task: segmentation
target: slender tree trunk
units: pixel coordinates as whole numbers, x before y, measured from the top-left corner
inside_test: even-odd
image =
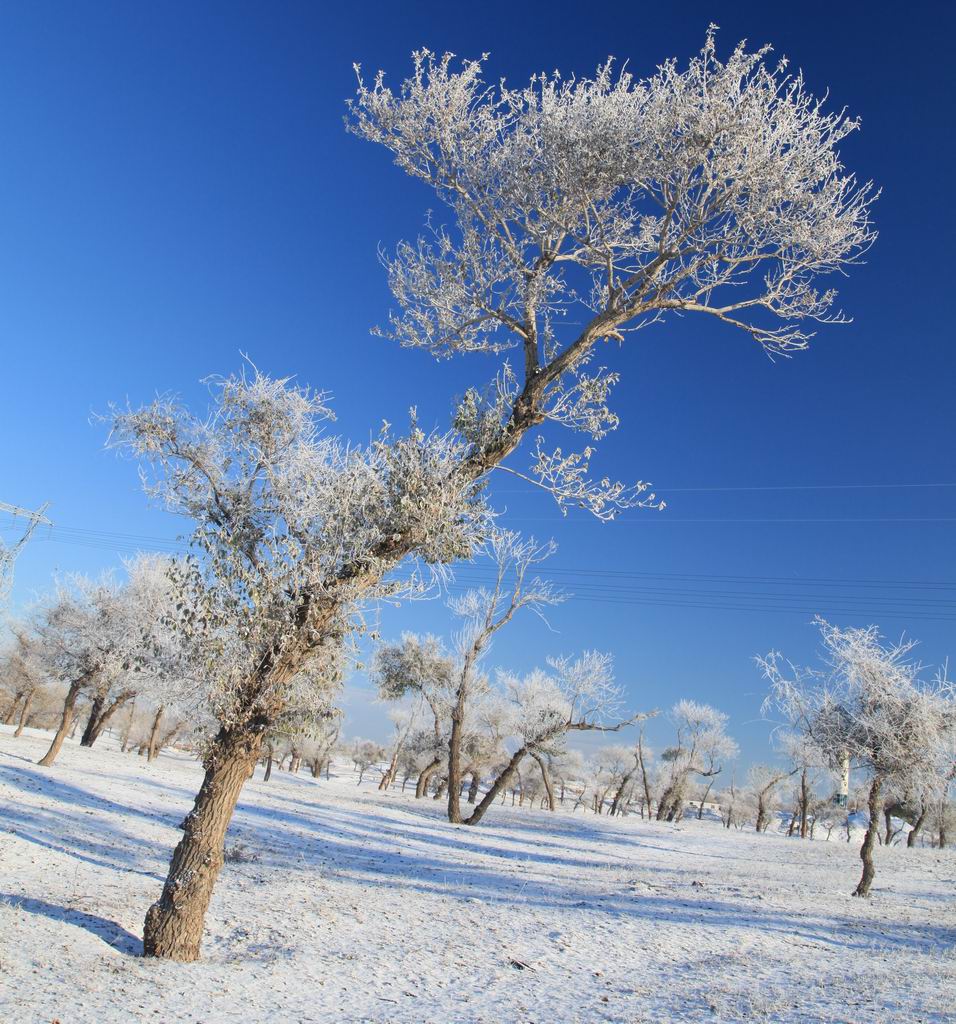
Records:
[[[714,779],[712,777],[708,782],[708,783],[703,796],[700,800],[697,815],[697,820],[702,820],[704,808],[704,805],[708,797],[714,783]]]
[[[462,822],[460,793],[461,787],[461,755],[463,712],[463,689],[459,689],[458,705],[453,709],[448,758],[448,802],[447,813],[449,822],[457,824]]]
[[[403,748],[403,740],[396,741],[396,746],[389,764],[387,771],[383,775],[378,787],[380,791],[387,791],[392,784],[397,774],[399,757]]]
[[[156,709],[152,723],[148,743],[148,748],[147,761],[152,762],[158,755],[157,743],[160,726],[164,712],[164,706],[161,706]]]
[[[882,780],[879,776],[875,776],[871,784],[868,801],[869,819],[868,827],[861,847],[860,856],[863,863],[863,870],[861,880],[852,895],[859,897],[868,897],[875,872],[873,852],[879,827],[880,795]]]
[[[263,733],[246,729],[234,731],[222,728],[205,763],[205,776],[193,808],[184,821],[184,834],[173,855],[161,898],[147,912],[144,928],[144,955],[187,961],[198,960],[205,917],[214,886],[222,867],[225,835],[243,786],[258,760],[263,740]]]
[[[476,771],[471,773],[471,778],[467,796],[467,802],[472,805],[476,803],[479,791],[480,783],[480,774]]]
[[[481,820],[500,792],[505,789],[511,780],[523,759],[528,752],[524,746],[517,750],[503,770],[494,781],[491,786],[470,816],[465,821],[465,825],[477,825]]]
[[[74,724],[76,705],[83,687],[83,680],[72,682],[67,692],[64,702],[60,725],[47,752],[37,764],[47,767],[53,765],[61,749],[70,727]]]
[[[121,747],[121,753],[125,753],[129,746],[130,736],[135,715],[136,706],[134,701],[130,707],[126,722],[123,729]]]
[[[808,817],[810,796],[808,776],[808,769],[804,767],[801,774],[800,805],[800,839],[807,838],[808,826]]]
[[[271,778],[274,756],[274,749],[271,743],[268,747],[267,761],[265,769],[263,781],[268,782]]]
[[[23,699],[18,725],[14,733],[14,737],[22,736],[28,717],[34,693],[32,690],[26,693]]]
[[[906,845],[910,848],[915,847],[916,841],[925,821],[927,814],[927,809],[925,804],[921,806],[920,812],[907,837],[907,841]]]
[[[617,813],[623,799],[625,791],[631,780],[636,770],[636,767],[624,775],[621,782],[614,795],[609,813],[612,817]]]
[[[544,784],[548,809],[552,811],[556,811],[556,799],[554,790],[546,762],[542,756],[533,752],[532,757],[538,765],[540,770],[543,784]]]
[[[15,693],[12,703],[10,704],[2,723],[8,725],[12,724],[16,716],[17,709],[24,696],[24,691],[20,690]]]
[[[647,814],[648,820],[651,820],[652,812],[652,799],[649,781],[643,754],[643,728],[638,743],[638,753],[639,761],[642,777],[642,782],[647,810]]]

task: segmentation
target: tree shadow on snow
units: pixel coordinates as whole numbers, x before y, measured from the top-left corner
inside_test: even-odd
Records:
[[[112,921],[83,911],[60,906],[40,899],[16,896],[8,893],[0,893],[0,901],[16,909],[83,928],[121,953],[131,956],[140,956],[142,952],[142,939]]]

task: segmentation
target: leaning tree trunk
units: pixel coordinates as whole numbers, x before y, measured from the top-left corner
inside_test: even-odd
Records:
[[[382,776],[378,788],[381,791],[387,791],[393,782],[397,773],[398,761],[402,747],[401,743],[397,743],[388,767],[386,771]]]
[[[105,706],[105,701],[99,698],[94,699],[90,716],[80,742],[80,746],[92,747],[104,728],[118,710],[131,700],[134,695],[133,691],[125,691],[118,695],[111,704]]]
[[[222,868],[225,836],[243,785],[257,762],[264,737],[260,731],[221,728],[206,761],[204,779],[192,810],[185,819],[183,836],[173,855],[161,898],[149,908],[144,925],[144,955],[187,961],[198,960],[205,917],[216,880]]]
[[[89,716],[80,741],[80,745],[88,747],[92,746],[99,731],[97,724],[102,714],[104,705],[104,699],[98,696],[93,699],[90,709]]]
[[[882,780],[879,776],[875,776],[871,784],[868,801],[869,821],[868,826],[860,852],[860,856],[863,863],[863,871],[861,879],[852,895],[858,897],[867,897],[875,874],[873,853],[879,828],[880,796]]]
[[[3,724],[8,725],[12,724],[16,716],[16,712],[21,700],[24,695],[24,691],[17,691],[12,702],[9,706],[3,721]]]
[[[60,725],[47,752],[37,764],[47,767],[53,765],[61,749],[66,736],[74,722],[76,707],[83,685],[83,681],[79,680],[72,683],[67,692],[64,702]]]
[[[22,735],[28,718],[33,696],[33,691],[28,691],[24,697],[19,719],[17,727],[14,733],[14,737],[18,737]]]
[[[714,783],[714,779],[712,777],[708,782],[708,783],[704,793],[700,800],[697,813],[697,820],[702,820],[703,817],[704,807]]]
[[[617,789],[613,798],[609,814],[614,817],[618,812],[622,804],[626,790],[636,769],[626,773]]]
[[[158,755],[157,743],[159,735],[159,731],[165,708],[160,705],[156,710],[151,727],[147,750],[148,750],[147,757],[148,762],[152,762]]]
[[[493,783],[473,812],[463,823],[467,825],[477,825],[481,820],[498,795],[507,787],[524,757],[528,753],[527,748],[521,747],[515,753],[506,766]]]
[[[913,824],[907,838],[906,846],[911,848],[915,847],[916,841],[925,821],[927,814],[927,809],[925,805],[921,805],[920,813]]]
[[[431,762],[421,771],[416,784],[416,799],[423,798],[427,790],[427,787],[432,775],[439,767],[441,763],[441,758],[436,758]]]
[[[758,833],[766,831],[769,824],[769,817],[765,795],[762,792],[758,794],[758,804],[756,821],[755,825],[755,829]]]
[[[531,754],[532,757],[539,767],[546,794],[548,809],[552,811],[556,811],[556,800],[554,790],[547,765],[543,757],[538,754]]]

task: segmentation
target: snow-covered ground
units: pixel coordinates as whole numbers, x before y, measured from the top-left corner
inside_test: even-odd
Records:
[[[184,965],[139,959],[142,914],[160,890],[169,854],[199,782],[199,764],[179,754],[165,754],[154,765],[118,752],[108,736],[90,751],[69,742],[53,770],[34,765],[50,737],[39,733],[18,738],[0,729],[0,1019],[11,1024],[119,1022],[411,1022],[415,1024],[723,1021],[906,1022],[956,1020],[956,858],[950,850],[880,848],[873,899],[850,898],[859,870],[857,845],[723,831],[714,821],[673,825],[499,807],[476,830],[443,822],[439,805],[396,792],[379,795],[371,778],[360,788],[345,766],[329,781],[275,772],[269,784],[258,778],[246,785],[228,845],[244,844],[255,859],[226,863],[209,913],[202,963]]]

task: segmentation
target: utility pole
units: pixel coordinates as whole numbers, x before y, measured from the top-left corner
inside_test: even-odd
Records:
[[[838,792],[836,798],[838,804],[842,807],[846,807],[848,803],[850,772],[850,760],[849,755],[845,753],[841,760],[840,780]]]
[[[18,539],[9,546],[0,539],[0,607],[4,604],[12,586],[14,563],[19,553],[37,527],[42,524],[52,526],[52,522],[44,514],[49,503],[45,503],[37,510],[29,510],[0,500],[0,513],[10,514],[15,522],[21,518],[25,520],[24,528]]]

